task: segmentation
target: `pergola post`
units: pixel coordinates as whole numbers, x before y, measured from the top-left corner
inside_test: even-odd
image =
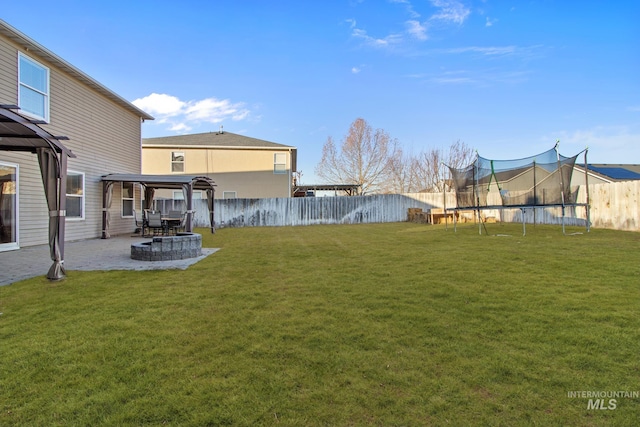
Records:
[[[107,181],[103,181],[103,196],[102,219],[102,234],[101,238],[106,239],[110,238],[109,228],[110,218],[109,208],[111,207],[113,186],[113,182]]]
[[[58,229],[57,234],[59,241],[60,261],[64,271],[65,247],[66,214],[66,199],[67,177],[67,156],[63,153],[59,153],[59,163],[60,167],[59,172],[59,208]]]

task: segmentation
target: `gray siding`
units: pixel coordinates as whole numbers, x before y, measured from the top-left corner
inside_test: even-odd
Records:
[[[0,104],[17,104],[17,58],[20,51],[50,68],[50,123],[40,127],[55,135],[63,135],[69,137],[63,144],[73,151],[77,158],[69,159],[68,170],[85,173],[85,220],[67,220],[66,241],[97,237],[101,235],[102,191],[101,176],[110,173],[141,173],[141,122],[138,116],[43,60],[23,50],[5,38],[0,37]],[[20,203],[19,207],[20,231],[20,247],[47,243],[47,233],[48,215],[36,155],[11,152],[0,152],[0,160],[20,164]],[[111,229],[113,234],[129,232],[133,229],[133,218],[120,218],[121,198],[120,185],[115,185],[111,217]],[[135,203],[139,205],[139,193]]]

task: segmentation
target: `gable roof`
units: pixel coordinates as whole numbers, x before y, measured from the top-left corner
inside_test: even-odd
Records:
[[[207,147],[253,149],[272,149],[295,150],[295,147],[285,145],[232,133],[226,132],[213,132],[194,134],[149,138],[142,138],[142,146],[170,147],[179,147],[202,148]]]
[[[0,19],[0,35],[2,35],[39,58],[44,59],[52,65],[71,76],[130,112],[145,120],[153,120],[154,118],[100,83],[77,68],[64,60],[46,48]]]

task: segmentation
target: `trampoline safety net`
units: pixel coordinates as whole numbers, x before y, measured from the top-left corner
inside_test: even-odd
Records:
[[[449,167],[456,195],[457,208],[472,208],[492,206],[514,207],[533,206],[563,205],[577,203],[577,188],[572,190],[570,185],[575,162],[580,153],[572,157],[566,157],[559,154],[557,144],[554,148],[534,156],[515,160],[493,160],[484,158],[478,155],[473,163],[462,169]]]

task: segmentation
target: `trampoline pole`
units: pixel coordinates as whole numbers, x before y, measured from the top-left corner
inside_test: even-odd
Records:
[[[586,200],[586,231],[590,233],[590,199],[588,179],[588,164],[587,160],[588,146],[585,150],[584,159],[585,178]]]
[[[479,230],[479,235],[482,235],[482,229],[481,231],[482,223],[480,212],[480,207],[478,189],[477,190],[478,184],[478,173],[477,169],[478,167],[477,163],[478,159],[476,159],[476,163],[473,170],[474,176],[474,193],[476,204],[478,220]]]
[[[448,230],[447,212],[446,195],[446,180],[444,185],[443,183],[443,208],[445,220],[445,230]]]
[[[453,226],[454,224],[454,234],[457,230],[457,226],[456,215],[456,211],[454,208]]]
[[[534,206],[538,204],[537,197],[537,193],[536,168],[536,162],[534,159],[533,164],[533,183],[534,203],[533,201]],[[534,229],[536,225],[536,210],[534,207],[533,212],[533,219]]]
[[[558,150],[559,140],[557,140],[555,148],[556,151],[558,168],[557,171],[560,177],[561,194],[562,208],[562,230],[564,236],[565,234],[565,202],[564,185],[561,167],[560,155]]]

